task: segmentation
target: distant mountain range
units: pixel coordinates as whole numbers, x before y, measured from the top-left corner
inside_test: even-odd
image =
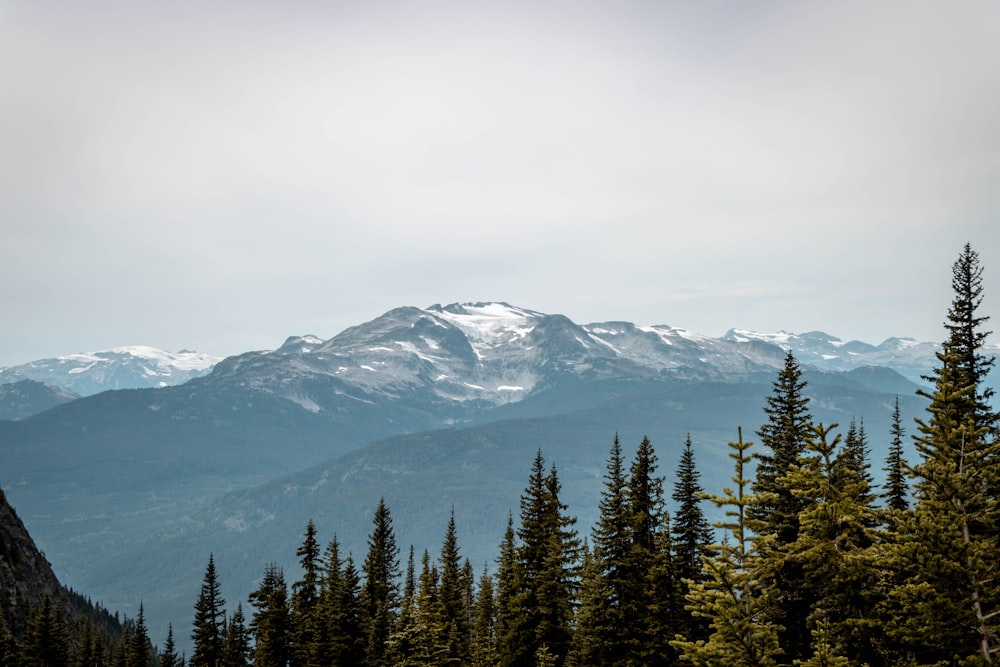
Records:
[[[531,460],[538,447],[560,470],[566,496],[586,533],[595,514],[606,453],[616,431],[632,446],[646,433],[657,446],[663,473],[669,476],[687,433],[695,442],[706,488],[726,483],[732,471],[724,449],[741,425],[749,440],[763,419],[763,404],[789,348],[806,369],[813,416],[827,423],[863,419],[872,442],[874,469],[888,442],[888,416],[898,395],[907,420],[924,408],[915,383],[935,366],[935,344],[893,338],[879,345],[841,341],[826,334],[759,334],[735,329],[716,339],[675,327],[612,322],[579,325],[566,318],[499,303],[398,308],[328,339],[293,335],[276,350],[241,354],[218,361],[191,353],[188,361],[155,365],[158,352],[84,355],[94,361],[26,364],[45,371],[48,384],[93,375],[84,396],[16,421],[0,421],[0,483],[65,582],[129,614],[142,598],[155,642],[169,619],[182,637],[209,551],[215,553],[229,600],[242,599],[269,560],[286,564],[294,580],[294,548],[307,519],[315,518],[323,540],[336,533],[361,558],[372,509],[383,494],[397,518],[401,544],[434,550],[439,545],[450,508],[454,506],[463,548],[479,569],[498,545],[508,512],[516,512]],[[159,386],[93,393],[116,375],[115,362]],[[172,363],[197,376],[179,384]]]
[[[8,368],[0,368],[0,385],[26,380],[32,380],[65,390],[80,396],[89,396],[106,390],[162,387],[181,384],[190,379],[208,374],[220,358],[186,350],[176,353],[169,352],[146,346],[131,346],[96,352],[73,354],[38,360]]]

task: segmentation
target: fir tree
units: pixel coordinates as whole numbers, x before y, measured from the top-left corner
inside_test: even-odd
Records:
[[[784,365],[773,385],[773,394],[767,397],[764,411],[768,421],[758,431],[762,444],[771,452],[754,455],[758,462],[753,490],[758,499],[752,517],[761,522],[760,532],[774,536],[773,547],[779,550],[797,539],[799,528],[798,522],[804,503],[786,483],[786,475],[797,463],[811,437],[811,420],[802,372],[792,353],[788,351]],[[805,622],[810,612],[808,600],[803,598],[805,587],[803,581],[805,574],[794,561],[784,561],[780,569],[769,573],[775,578],[767,583],[776,596],[775,602],[779,615],[773,622],[783,627],[780,644],[792,660],[806,657],[810,654],[811,635]]]
[[[500,546],[500,552],[497,559],[497,566],[495,602],[495,630],[498,656],[500,664],[506,666],[514,664],[518,652],[517,641],[518,626],[515,621],[520,616],[518,589],[520,585],[520,576],[512,514],[509,514],[503,540]]]
[[[545,474],[544,461],[539,450],[534,461],[528,485],[521,497],[521,526],[518,532],[521,544],[517,551],[517,567],[516,586],[512,607],[520,612],[511,617],[511,665],[531,665],[536,652],[543,646],[561,665],[569,649],[576,583],[575,563],[579,546],[573,526],[575,520],[565,514],[566,507],[559,499],[560,485],[555,467]]]
[[[447,634],[447,659],[443,664],[461,665],[467,661],[469,650],[469,610],[466,595],[465,577],[460,566],[460,558],[455,525],[454,510],[452,510],[440,556],[441,567],[439,592],[441,617],[440,622]]]
[[[224,646],[225,602],[221,596],[219,581],[217,577],[213,554],[210,555],[199,596],[195,605],[195,614],[191,638],[194,645],[190,663],[191,667],[217,667],[222,663]]]
[[[472,629],[470,666],[475,667],[496,667],[499,663],[499,657],[496,633],[496,618],[493,579],[489,574],[488,570],[485,566],[479,580],[478,592],[476,597],[474,619]]]
[[[291,658],[291,622],[286,581],[282,569],[272,562],[266,568],[259,587],[248,595],[250,603],[255,609],[249,628],[254,638],[254,664],[258,667],[285,667]]]
[[[808,399],[804,394],[806,383],[802,378],[802,371],[792,353],[788,352],[782,369],[773,385],[773,393],[767,397],[764,411],[768,421],[757,431],[762,443],[770,452],[754,454],[757,460],[756,477],[752,491],[760,498],[753,515],[764,522],[764,531],[775,535],[778,541],[788,543],[794,540],[798,530],[797,519],[802,504],[781,481],[792,465],[798,464],[798,459],[810,437],[811,416],[808,410]]]
[[[999,646],[997,620],[1000,611],[1000,594],[997,581],[1000,552],[997,531],[1000,448],[996,436],[996,416],[989,406],[990,390],[982,383],[993,362],[981,354],[987,333],[979,329],[989,319],[976,313],[982,301],[981,274],[977,255],[967,244],[953,267],[952,287],[955,293],[945,326],[948,332],[932,377],[934,389],[929,395],[928,420],[917,420],[919,434],[913,439],[921,461],[911,469],[915,477],[914,507],[900,524],[894,570],[896,584],[889,595],[886,632],[902,655],[912,656],[921,661],[971,661],[992,662]]]
[[[631,545],[624,566],[628,583],[622,605],[624,615],[628,622],[625,634],[627,645],[626,664],[643,665],[670,664],[673,660],[673,650],[668,641],[678,632],[679,601],[676,575],[673,567],[669,520],[663,497],[663,479],[657,474],[658,460],[650,440],[644,436],[638,447],[630,467],[627,488],[627,499],[630,524]]]
[[[148,667],[151,663],[151,646],[144,617],[144,607],[141,601],[138,615],[131,633],[130,640],[126,648],[127,654],[127,661],[130,667]]]
[[[168,624],[168,633],[162,650],[159,654],[159,667],[180,667],[180,659],[176,651],[176,647],[172,629],[172,624]],[[84,660],[84,665],[93,664],[93,661]]]
[[[603,657],[607,652],[608,634],[606,630],[607,594],[605,582],[598,559],[593,554],[586,541],[583,547],[580,574],[581,578],[578,603],[572,644],[566,662],[569,667],[588,667],[592,665],[613,664]]]
[[[316,608],[319,596],[319,586],[320,548],[314,523],[310,520],[307,524],[303,542],[296,552],[302,572],[301,578],[292,584],[291,608],[292,634],[291,638],[294,661],[298,667],[314,667],[320,659],[314,654],[316,627],[318,623]]]
[[[908,495],[908,486],[906,481],[905,460],[903,454],[903,440],[905,433],[902,424],[898,395],[895,402],[890,429],[891,441],[884,470],[886,474],[883,494],[881,496],[886,502],[887,507],[890,511],[901,512],[909,508]]]
[[[672,643],[685,660],[699,667],[715,667],[719,665],[754,667],[776,667],[781,651],[778,641],[779,628],[769,620],[774,616],[769,598],[763,596],[755,575],[759,560],[752,538],[754,522],[749,514],[757,499],[749,493],[750,481],[746,476],[746,466],[751,460],[748,451],[752,443],[743,441],[741,432],[738,441],[728,443],[732,450],[729,455],[735,462],[734,488],[726,487],[721,495],[710,496],[710,500],[725,511],[726,520],[714,525],[728,533],[728,539],[712,547],[712,556],[703,559],[704,572],[700,581],[693,582],[687,594],[688,608],[692,613],[710,620],[712,632],[706,640],[680,636]],[[774,536],[766,536],[763,541],[773,540]]]
[[[700,474],[696,466],[692,442],[689,434],[678,467],[672,498],[677,507],[672,524],[673,546],[678,579],[682,582],[680,586],[681,597],[686,595],[689,582],[698,582],[702,576],[702,561],[709,553],[709,548],[713,541],[711,529],[701,507],[704,490],[700,483]],[[685,623],[688,627],[678,627],[678,632],[695,639],[707,637],[708,625],[705,619],[684,614],[677,621]]]
[[[246,667],[251,664],[253,653],[250,640],[249,632],[247,628],[241,602],[237,604],[237,608],[227,623],[224,656],[224,667]]]
[[[628,653],[632,619],[628,619],[626,605],[635,582],[630,578],[635,574],[628,567],[633,547],[632,520],[625,469],[619,438],[615,433],[607,464],[599,509],[599,519],[593,530],[594,551],[591,555],[591,572],[585,573],[588,598],[586,603],[594,608],[588,610],[591,636],[585,653],[590,664],[619,664]]]
[[[773,573],[787,570],[791,562],[795,569],[804,573],[799,597],[807,603],[810,611],[806,621],[810,631],[810,651],[795,660],[805,660],[815,649],[816,630],[823,624],[824,641],[830,641],[836,650],[852,660],[852,664],[873,664],[881,659],[875,645],[878,633],[872,623],[879,581],[874,547],[881,541],[875,531],[876,515],[866,479],[859,471],[852,454],[845,454],[846,444],[838,451],[840,436],[829,437],[836,425],[827,428],[821,424],[813,427],[814,435],[798,465],[790,468],[785,481],[805,505],[799,516],[800,529],[796,540],[789,544],[773,543],[767,551],[762,550],[759,568],[762,580],[773,586],[776,579]],[[782,592],[779,588],[771,597],[781,600]]]
[[[363,566],[364,582],[360,592],[361,613],[366,645],[366,663],[371,667],[382,667],[386,662],[387,643],[397,617],[399,604],[399,580],[400,574],[399,555],[389,510],[383,497],[379,502],[373,520],[373,529],[368,539],[368,553]]]
[[[69,640],[65,617],[61,608],[53,604],[49,594],[44,594],[42,606],[29,616],[27,631],[22,652],[22,664],[28,667],[66,667],[69,663]]]

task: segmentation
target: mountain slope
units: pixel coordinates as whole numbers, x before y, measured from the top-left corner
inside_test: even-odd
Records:
[[[32,380],[22,380],[9,384],[0,384],[0,420],[16,420],[25,418],[79,398],[79,395],[64,389]]]

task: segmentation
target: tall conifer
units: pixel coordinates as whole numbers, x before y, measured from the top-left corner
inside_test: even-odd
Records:
[[[225,636],[224,629],[226,615],[224,607],[225,601],[220,594],[220,586],[214,562],[214,554],[210,554],[199,595],[195,605],[195,614],[192,631],[193,651],[190,661],[191,667],[216,667],[222,663]]]
[[[373,519],[373,527],[368,539],[368,552],[363,567],[364,581],[360,594],[361,609],[366,645],[367,664],[371,667],[381,667],[386,664],[385,658],[388,640],[398,615],[400,566],[398,549],[390,513],[385,501],[381,497]]]

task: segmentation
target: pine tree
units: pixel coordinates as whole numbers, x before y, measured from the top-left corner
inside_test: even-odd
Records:
[[[636,583],[630,578],[635,574],[628,569],[633,547],[631,509],[628,496],[627,478],[619,439],[616,433],[609,454],[599,508],[599,519],[593,530],[594,551],[591,555],[593,571],[587,574],[588,604],[595,608],[588,610],[593,637],[588,641],[587,658],[592,664],[619,664],[628,654],[633,619],[627,617],[628,596]]]
[[[407,665],[412,653],[412,644],[417,622],[415,565],[414,558],[414,547],[410,544],[399,615],[395,628],[389,639],[389,647],[387,653],[387,660],[394,665]]]
[[[22,651],[22,663],[27,667],[64,667],[69,665],[69,641],[65,618],[61,608],[53,604],[49,594],[44,594],[42,606],[29,616],[27,631]]]
[[[315,642],[317,647],[313,654],[320,656],[322,665],[327,666],[364,664],[365,640],[362,628],[360,605],[360,578],[351,556],[341,559],[339,553],[339,544],[335,535],[326,550],[323,564],[318,615],[321,620]]]
[[[605,616],[608,608],[606,586],[599,562],[585,541],[583,548],[581,567],[581,579],[572,645],[565,664],[571,667],[588,667],[594,665],[613,664],[603,656],[609,652],[606,646],[608,639]]]
[[[804,660],[815,650],[815,631],[823,624],[825,640],[856,664],[877,663],[880,657],[875,645],[878,633],[872,623],[880,577],[875,564],[877,555],[875,547],[881,541],[875,530],[877,524],[873,498],[868,492],[868,484],[846,444],[838,450],[841,440],[839,435],[829,437],[836,425],[828,427],[820,424],[813,427],[814,435],[800,459],[800,464],[791,468],[786,476],[786,483],[805,504],[799,516],[799,535],[791,544],[772,543],[770,550],[762,550],[758,571],[769,586],[775,586],[775,572],[787,571],[790,562],[796,570],[804,573],[799,597],[808,607],[807,625],[810,629],[810,650],[797,660]],[[780,587],[770,595],[775,599],[782,599]]]
[[[172,629],[172,623],[168,625],[168,633],[162,650],[159,654],[159,667],[180,667],[180,659],[176,651],[176,647]],[[83,660],[84,665],[93,664],[93,662],[88,660]]]
[[[9,665],[14,666],[19,664],[19,655],[18,648],[13,635],[8,628],[4,617],[3,610],[0,608],[0,665]]]
[[[996,416],[989,407],[990,390],[982,383],[994,360],[983,357],[981,350],[987,334],[979,330],[988,318],[976,314],[982,300],[981,273],[977,255],[967,244],[952,269],[954,296],[945,325],[948,333],[932,377],[935,389],[929,393],[928,420],[917,420],[919,434],[913,439],[921,461],[911,469],[915,477],[914,507],[900,524],[895,564],[895,584],[887,601],[887,635],[897,643],[897,651],[922,661],[971,661],[992,662],[999,647],[997,622],[1000,606],[997,578],[1000,558],[997,530],[1000,446],[996,437]]]
[[[470,664],[473,667],[496,667],[499,663],[499,657],[496,633],[496,617],[493,579],[489,574],[488,569],[484,566],[482,575],[480,576],[478,592],[476,597],[472,636]]]
[[[668,641],[677,633],[680,605],[676,574],[673,566],[669,519],[663,498],[663,479],[657,474],[658,460],[650,440],[644,436],[638,447],[630,467],[627,485],[627,500],[630,524],[631,545],[624,564],[627,583],[622,608],[627,624],[625,632],[627,647],[626,664],[641,665],[669,664],[673,662],[673,650]]]
[[[253,656],[249,633],[246,625],[241,603],[237,603],[237,607],[228,622],[226,628],[226,638],[224,654],[224,667],[246,667],[251,663]]]
[[[517,594],[520,584],[520,570],[517,558],[517,548],[513,523],[513,517],[509,513],[507,524],[497,560],[497,566],[495,602],[495,630],[499,663],[505,666],[513,665],[517,657],[518,650],[517,646],[519,625],[516,621],[522,613],[518,605],[520,598]]]
[[[766,398],[765,414],[768,420],[758,431],[761,443],[770,453],[755,453],[757,461],[756,478],[752,489],[759,498],[758,505],[754,510],[754,517],[764,522],[764,531],[773,534],[779,542],[789,543],[795,539],[798,530],[797,519],[802,503],[780,482],[791,466],[796,465],[811,435],[810,430],[811,417],[808,408],[808,398],[803,394],[807,383],[802,378],[802,371],[792,353],[788,352],[782,369],[773,385],[773,393]]]
[[[148,667],[151,663],[151,646],[144,618],[144,607],[141,601],[137,618],[131,634],[130,640],[126,648],[127,656],[127,661],[130,667]]]
[[[254,664],[258,667],[285,667],[291,658],[291,623],[286,582],[283,571],[278,565],[271,563],[266,568],[259,587],[248,595],[250,603],[255,609],[249,628],[254,638]]]
[[[221,597],[219,581],[217,577],[213,554],[210,555],[199,596],[195,605],[195,614],[191,638],[194,645],[190,663],[191,667],[217,667],[222,663],[224,646],[225,600]]]
[[[746,466],[753,459],[747,454],[752,442],[744,442],[740,433],[738,441],[729,443],[731,457],[735,462],[734,489],[726,486],[721,495],[710,496],[710,500],[725,511],[726,520],[714,525],[721,530],[727,531],[729,537],[720,544],[712,545],[712,555],[702,560],[704,571],[701,580],[692,583],[687,594],[688,608],[692,613],[710,620],[712,632],[706,640],[680,636],[671,644],[682,654],[683,659],[698,667],[736,666],[755,667],[776,667],[781,651],[777,636],[780,628],[770,620],[774,615],[770,600],[762,594],[755,573],[759,560],[752,536],[756,523],[750,516],[757,499],[749,493],[750,481],[746,476]],[[765,542],[774,540],[774,535],[757,538]]]
[[[891,441],[885,467],[886,478],[882,497],[886,502],[887,507],[890,511],[899,512],[905,511],[909,507],[908,496],[909,492],[906,480],[905,461],[903,454],[903,440],[905,433],[902,423],[898,395],[895,402],[890,429]]]
[[[702,576],[702,561],[709,553],[709,548],[713,541],[711,529],[701,507],[704,490],[700,483],[700,474],[696,466],[691,438],[689,433],[678,467],[672,498],[677,507],[672,524],[674,556],[676,562],[678,579],[682,582],[699,582]],[[678,628],[678,632],[694,639],[707,637],[708,625],[705,619],[683,614],[678,620],[688,625]],[[686,596],[688,583],[681,583],[681,597]]]
[[[560,485],[555,465],[546,476],[542,456],[539,450],[534,461],[528,485],[521,497],[521,526],[518,532],[521,544],[517,551],[517,572],[512,607],[520,612],[510,617],[511,631],[509,648],[512,652],[510,664],[520,667],[532,664],[536,652],[543,646],[561,665],[569,649],[576,584],[576,560],[579,547],[573,526],[575,519],[565,515],[566,506],[559,500]]]
[[[465,577],[461,569],[454,514],[452,510],[440,556],[441,567],[439,592],[441,617],[440,622],[447,634],[447,659],[443,664],[461,665],[467,661],[469,653],[469,622],[470,612],[466,598]]]
[[[320,659],[314,654],[316,627],[319,621],[315,612],[319,596],[319,586],[320,548],[314,523],[310,520],[307,524],[303,543],[296,551],[302,572],[301,578],[292,584],[291,611],[292,635],[291,639],[294,662],[298,667],[314,667]]]
[[[788,471],[797,464],[811,436],[811,420],[802,372],[792,353],[788,352],[782,369],[773,385],[773,394],[767,397],[764,411],[768,420],[758,431],[761,443],[771,453],[754,455],[758,462],[753,490],[758,499],[752,517],[761,522],[760,532],[774,536],[773,548],[778,549],[795,541],[799,530],[798,517],[804,506],[803,500],[797,497],[785,481]],[[810,604],[803,597],[805,575],[794,561],[784,561],[780,569],[770,573],[775,579],[766,583],[776,596],[775,602],[779,617],[773,620],[783,627],[780,644],[792,660],[806,657],[810,654],[811,634],[806,625]]]
[[[365,580],[360,593],[361,610],[366,646],[366,662],[369,667],[381,667],[386,664],[387,643],[398,614],[400,565],[391,516],[385,500],[381,498],[373,519],[373,529],[368,539],[369,550],[362,569]]]

